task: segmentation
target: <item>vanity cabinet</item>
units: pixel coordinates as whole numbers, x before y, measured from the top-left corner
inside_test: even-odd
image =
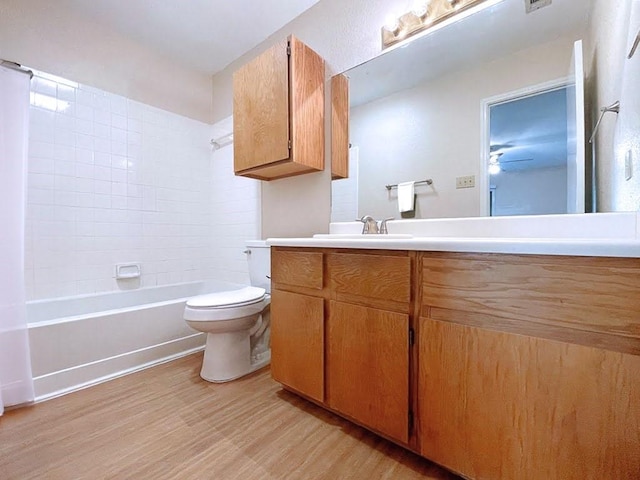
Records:
[[[238,175],[264,180],[271,180],[316,171],[324,170],[324,61],[318,54],[291,35],[287,40],[280,41],[268,50],[239,69],[233,74],[234,172]]]
[[[606,479],[639,478],[640,464],[640,259],[588,257],[272,247],[272,372],[283,385],[445,467],[471,479]],[[311,376],[316,394],[304,383]]]
[[[334,250],[293,249],[272,247],[272,306],[271,321],[272,377],[285,386],[360,424],[402,444],[409,442],[409,342],[412,257],[406,252],[370,252],[345,253]]]
[[[324,311],[322,254],[314,252],[284,251],[274,250],[272,254],[271,347],[271,371],[274,379],[301,394],[318,402],[324,402]]]
[[[331,252],[326,254],[330,301],[326,327],[327,377],[327,403],[330,408],[390,438],[405,444],[409,441],[409,314],[411,259],[405,251],[399,255],[358,253],[352,254]]]
[[[485,254],[426,254],[421,255],[421,303],[419,324],[418,413],[422,455],[470,478],[533,479],[604,479],[637,478],[640,473],[640,303],[640,261],[632,259]]]

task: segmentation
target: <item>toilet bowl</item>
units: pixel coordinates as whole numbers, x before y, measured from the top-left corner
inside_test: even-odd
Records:
[[[252,286],[240,286],[235,289],[197,296],[188,300],[185,307],[184,318],[187,324],[195,330],[207,333],[207,337],[203,362],[200,377],[211,382],[227,382],[241,377],[269,364],[270,360],[270,350],[269,345],[270,323],[269,311],[270,299],[269,291],[270,287],[269,275],[270,265],[269,247],[263,242],[247,242],[247,254],[249,261],[249,267]]]

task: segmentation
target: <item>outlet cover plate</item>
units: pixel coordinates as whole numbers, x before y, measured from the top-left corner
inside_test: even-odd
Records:
[[[472,175],[468,176],[456,177],[456,189],[469,188],[474,188],[475,186],[475,175]]]

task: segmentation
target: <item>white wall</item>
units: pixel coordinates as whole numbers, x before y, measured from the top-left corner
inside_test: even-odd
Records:
[[[206,122],[212,123],[212,103],[211,80],[209,75],[189,69],[138,43],[83,16],[59,2],[44,0],[1,0],[0,5],[0,58],[12,61],[67,78],[192,118]]]
[[[610,176],[612,180],[611,199],[611,209],[618,211],[633,211],[640,210],[640,49],[636,50],[635,56],[630,59],[626,57],[637,35],[640,35],[640,0],[632,0],[627,37],[625,45],[620,96],[621,108],[614,135],[614,160],[611,165]],[[630,172],[626,172],[625,167],[626,162],[630,163]],[[629,173],[631,174],[631,178],[627,178]]]
[[[69,102],[68,109],[56,112],[32,106],[29,140],[28,193],[26,245],[26,278],[28,299],[39,299],[210,279],[238,282],[248,281],[247,265],[242,253],[245,240],[259,238],[259,182],[232,176],[231,146],[212,154],[209,142],[215,127],[90,87],[62,80],[58,82],[34,77],[31,91]],[[141,280],[114,280],[115,263],[141,262],[142,274]]]
[[[533,47],[471,69],[455,72],[416,87],[352,109],[350,123],[351,142],[360,148],[359,181],[359,215],[369,214],[377,217],[399,217],[397,206],[397,190],[387,191],[384,185],[431,178],[434,185],[416,185],[416,218],[480,216],[481,197],[488,194],[480,190],[481,104],[484,99],[567,76],[574,42],[581,35],[577,34]],[[456,177],[474,175],[476,179],[476,188],[456,189]]]
[[[630,48],[629,37],[634,36],[639,28],[637,14],[637,0],[595,0],[594,11],[591,18],[589,50],[585,58],[589,61],[588,89],[590,101],[591,127],[595,125],[601,107],[607,106],[618,100],[622,100],[623,83],[636,92],[639,80],[637,71],[638,53],[633,60],[625,60]],[[596,167],[597,211],[637,210],[639,206],[637,201],[627,201],[637,197],[637,192],[640,188],[640,177],[636,176],[629,184],[624,177],[624,152],[619,147],[625,136],[616,133],[620,121],[626,115],[637,116],[639,111],[637,106],[632,108],[632,100],[622,105],[620,116],[610,113],[605,115],[596,138],[594,147]],[[628,135],[627,140],[638,150],[640,141]],[[634,3],[634,28],[630,30],[631,8]],[[640,165],[637,154],[635,162],[636,169],[640,171]],[[627,72],[625,79],[625,67]]]

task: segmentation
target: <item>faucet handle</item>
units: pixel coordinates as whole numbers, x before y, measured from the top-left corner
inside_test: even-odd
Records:
[[[380,221],[379,232],[381,234],[388,234],[387,221],[392,220],[394,220],[393,216],[388,218],[386,218]]]

